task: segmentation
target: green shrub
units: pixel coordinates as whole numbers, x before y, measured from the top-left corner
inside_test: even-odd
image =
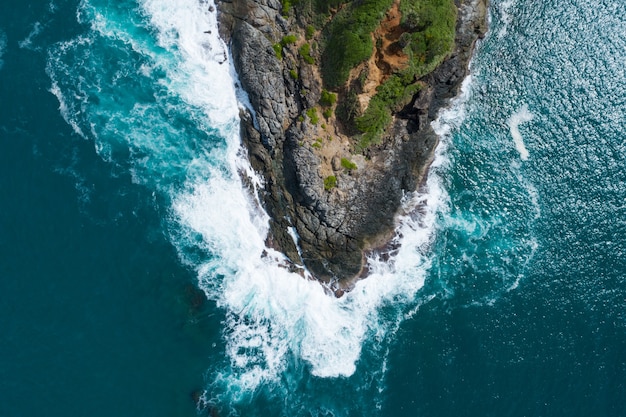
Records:
[[[337,99],[337,95],[328,91],[325,89],[323,89],[321,95],[320,102],[319,100],[320,105],[324,106],[325,107],[331,107],[336,103]]]
[[[283,48],[287,45],[295,43],[297,40],[297,36],[295,35],[287,35],[282,38],[280,42],[273,45],[273,48],[278,59],[282,60],[283,56]]]
[[[298,80],[298,74],[296,70],[294,69],[293,69],[289,71],[290,77],[295,80]]]
[[[295,43],[297,40],[297,36],[292,34],[291,35],[287,35],[282,37],[281,44],[284,46]]]
[[[311,121],[312,124],[317,125],[318,121],[319,123],[319,118],[317,113],[317,109],[315,108],[311,108],[306,111],[306,115],[308,116]]]
[[[371,144],[378,143],[385,129],[390,123],[392,120],[391,110],[382,101],[376,100],[375,101],[376,95],[370,102],[366,112],[361,116],[355,119],[356,126],[363,134],[359,142],[359,146],[360,150],[367,149]]]
[[[337,185],[337,178],[334,176],[333,175],[326,177],[324,180],[324,189],[328,191],[336,187]]]
[[[371,56],[373,49],[371,34],[380,22],[385,12],[392,6],[393,0],[364,0],[352,2],[350,6],[344,8],[335,15],[333,19],[323,32],[325,47],[322,56],[322,76],[325,84],[331,89],[335,89],[343,85],[347,80],[351,69]]]
[[[276,55],[279,60],[282,60],[282,54],[283,46],[279,43],[277,43],[272,46]]]
[[[282,16],[287,17],[292,6],[291,0],[282,0],[282,7],[281,12]]]
[[[432,71],[445,57],[452,49],[454,44],[457,10],[453,0],[420,0],[419,2],[409,1],[401,1],[400,6],[400,11],[402,15],[401,26],[411,34],[410,44],[402,47],[409,56],[413,73],[418,77]],[[404,36],[403,43],[408,39]]]
[[[306,28],[305,32],[305,36],[307,40],[311,40],[313,37],[315,33],[315,27],[312,25],[308,25]]]
[[[310,46],[307,42],[300,47],[299,52],[303,59],[309,64],[314,64],[315,62],[314,58],[310,55]]]
[[[348,170],[352,170],[357,169],[357,165],[353,162],[346,158],[341,158],[341,166],[346,169]]]

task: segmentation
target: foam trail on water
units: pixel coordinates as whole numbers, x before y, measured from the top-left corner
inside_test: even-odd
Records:
[[[32,42],[35,37],[40,34],[42,29],[43,29],[43,25],[39,22],[35,22],[30,32],[27,37],[23,40],[18,42],[19,47],[23,49],[33,49],[32,46]],[[39,48],[34,48],[35,50]]]
[[[528,106],[525,104],[508,119],[507,123],[509,127],[511,135],[513,138],[515,146],[520,155],[521,160],[525,161],[529,158],[529,153],[524,143],[523,138],[519,130],[519,125],[526,122],[533,120],[534,116],[528,109]]]
[[[4,64],[4,60],[2,59],[5,52],[6,44],[7,46],[7,40],[6,35],[0,28],[0,70],[1,70]]]

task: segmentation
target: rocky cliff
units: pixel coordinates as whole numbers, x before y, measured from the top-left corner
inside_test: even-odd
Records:
[[[416,190],[421,183],[433,156],[438,140],[430,125],[440,108],[456,95],[468,70],[468,64],[476,40],[486,32],[486,0],[457,0],[456,40],[453,50],[438,67],[418,81],[421,88],[411,101],[395,112],[379,143],[357,152],[350,134],[332,114],[320,124],[316,114],[309,111],[319,103],[323,88],[318,65],[319,51],[312,50],[308,56],[298,49],[303,43],[294,40],[284,41],[287,35],[298,34],[298,39],[304,39],[306,27],[296,12],[283,18],[284,10],[279,0],[221,0],[218,4],[220,33],[229,44],[242,87],[248,94],[255,114],[242,114],[242,134],[253,168],[262,174],[266,182],[263,200],[272,220],[268,244],[283,252],[291,261],[294,269],[304,265],[315,277],[337,289],[349,288],[354,279],[365,275],[363,252],[384,245],[392,236],[395,217],[404,193]],[[292,237],[294,229],[298,236],[298,249]]]

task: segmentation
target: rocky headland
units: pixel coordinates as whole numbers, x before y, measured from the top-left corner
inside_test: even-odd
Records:
[[[487,0],[454,0],[454,40],[432,64],[426,73],[415,72],[403,77],[403,96],[394,100],[381,114],[389,119],[369,137],[362,121],[365,110],[373,105],[381,85],[397,74],[405,74],[415,56],[428,63],[429,52],[411,57],[403,52],[409,34],[426,28],[429,23],[417,22],[415,31],[402,15],[399,1],[391,2],[371,33],[373,47],[370,58],[351,68],[344,83],[330,85],[324,77],[324,49],[328,47],[329,23],[337,13],[349,14],[349,3],[337,2],[320,17],[312,9],[316,2],[300,2],[296,7],[277,0],[219,0],[218,5],[220,34],[229,44],[242,87],[248,94],[254,113],[242,112],[242,134],[253,168],[264,176],[265,184],[262,200],[271,218],[270,233],[267,244],[287,255],[294,270],[306,267],[312,275],[339,293],[350,288],[354,280],[367,275],[364,253],[384,246],[393,237],[394,221],[404,194],[418,189],[432,160],[438,139],[430,125],[441,108],[457,94],[468,71],[468,65],[476,40],[486,33]]]

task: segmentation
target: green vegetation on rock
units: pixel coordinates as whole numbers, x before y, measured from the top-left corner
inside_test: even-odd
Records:
[[[328,191],[337,186],[337,179],[334,175],[330,175],[332,176],[329,176],[324,179],[324,188],[327,192]]]
[[[319,123],[319,118],[317,113],[317,109],[315,108],[311,108],[306,111],[306,114],[309,118],[312,124],[317,125],[318,121]]]
[[[325,89],[323,89],[321,95],[320,102],[319,100],[321,106],[327,107],[331,107],[336,103],[337,99],[337,95],[328,91]]]
[[[382,47],[382,42],[374,46],[371,35],[380,24],[386,13],[393,4],[393,0],[298,0],[298,13],[306,25],[305,36],[308,41],[313,40],[317,28],[321,30],[319,37],[321,62],[320,69],[325,89],[320,100],[324,116],[328,118],[333,114],[329,109],[338,104],[335,113],[349,134],[360,136],[355,146],[357,151],[363,151],[372,144],[379,143],[394,115],[407,105],[420,87],[418,80],[435,69],[451,51],[454,45],[457,11],[454,0],[401,0],[399,6],[401,17],[400,29],[402,33],[394,47],[408,56],[408,67],[392,72],[370,100],[365,112],[360,106],[358,96],[362,91],[367,74],[363,72],[351,85],[346,85],[352,69],[371,57],[375,50]],[[311,55],[312,46],[306,42],[298,51],[306,62],[312,64],[316,61]],[[339,103],[333,91],[343,91]]]
[[[401,25],[406,32],[402,36],[403,50],[410,58],[410,72],[419,77],[433,70],[445,57],[451,51],[454,44],[457,9],[452,0],[431,0],[409,1],[405,0],[400,2],[400,11],[402,16]]]
[[[292,34],[291,35],[287,35],[283,37],[280,43],[284,46],[295,43],[297,40],[297,36]]]
[[[290,11],[293,5],[297,5],[299,1],[295,0],[282,0],[282,2],[281,15],[284,17],[288,17]]]
[[[360,116],[354,119],[356,127],[363,134],[358,144],[359,150],[364,150],[372,144],[378,143],[385,129],[391,121],[393,112],[397,112],[409,103],[414,95],[418,92],[420,88],[419,84],[412,83],[408,83],[400,75],[393,75],[377,88],[377,92],[371,100],[365,112]]]
[[[353,162],[346,158],[341,158],[341,166],[345,169],[349,170],[353,170],[357,169],[357,165]]]
[[[362,0],[353,2],[337,13],[323,31],[324,50],[322,54],[322,65],[321,70],[324,81],[328,88],[333,89],[339,88],[347,81],[351,69],[369,58],[373,51],[371,35],[383,17],[385,12],[391,7],[393,0]]]
[[[310,48],[311,48],[310,44],[306,43],[300,47],[299,52],[303,59],[309,64],[314,64],[315,62],[314,58],[310,55]]]
[[[272,45],[273,48],[277,58],[280,60],[282,60],[283,56],[282,54],[283,46],[279,43],[275,43],[277,44]]]
[[[278,59],[282,60],[283,56],[283,48],[287,45],[295,43],[297,40],[297,36],[292,34],[284,36],[283,37],[280,42],[273,45],[273,48]]]
[[[318,138],[312,143],[312,147],[316,148],[317,149],[321,149],[322,147],[322,138]]]
[[[316,31],[314,26],[312,25],[308,25],[306,28],[305,32],[305,36],[307,40],[311,40],[313,37]]]

